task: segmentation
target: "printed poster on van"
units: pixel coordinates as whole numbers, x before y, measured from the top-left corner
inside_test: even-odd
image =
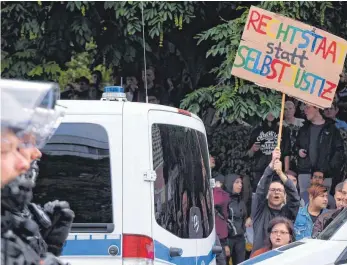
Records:
[[[341,38],[324,31],[286,17],[252,6],[250,10],[232,70],[232,75],[251,81],[261,86],[279,91],[321,108],[327,108],[331,106],[337,87],[346,57],[347,45],[347,41]]]

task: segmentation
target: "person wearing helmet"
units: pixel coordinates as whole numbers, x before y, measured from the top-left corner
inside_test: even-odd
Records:
[[[28,118],[23,115],[17,115],[12,109],[20,109],[20,104],[8,94],[2,91],[1,92],[1,159],[1,187],[2,187],[13,179],[20,174],[26,172],[29,168],[29,163],[20,153],[18,148],[21,144],[21,140],[17,137],[16,132],[20,131],[28,120]]]
[[[52,129],[52,122],[54,123],[59,116],[53,109],[55,102],[55,87],[44,83],[27,82],[23,81],[0,79],[1,99],[1,165],[1,188],[19,175],[25,172],[29,169],[29,162],[18,151],[27,145],[27,135],[33,135],[32,139],[36,140],[38,146],[42,145],[42,139],[44,141],[51,133],[46,131]],[[39,109],[46,109],[44,112]]]
[[[17,140],[18,144],[16,149],[20,156],[30,167],[10,171],[5,169],[7,176],[6,181],[2,181],[1,202],[2,244],[2,264],[64,264],[53,255],[59,255],[63,244],[66,239],[71,226],[74,215],[67,202],[49,202],[42,208],[32,203],[32,191],[38,171],[36,161],[42,156],[38,148],[42,147],[52,134],[57,126],[57,121],[61,117],[61,113],[55,109],[55,95],[54,88],[51,84],[8,80],[0,80],[1,95],[6,94],[9,99],[15,99],[20,105],[10,111],[12,105],[2,103],[2,108],[8,115],[1,115],[2,126],[12,129],[15,134],[13,141]],[[17,114],[19,122],[11,125],[5,121],[16,121],[15,117],[8,118],[9,113]],[[68,213],[68,219],[65,214]]]

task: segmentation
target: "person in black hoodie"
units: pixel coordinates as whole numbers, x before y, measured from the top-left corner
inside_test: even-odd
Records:
[[[269,164],[271,160],[271,155],[273,151],[277,145],[278,134],[279,130],[278,119],[276,119],[272,113],[269,113],[266,118],[266,120],[262,122],[262,124],[254,129],[251,135],[248,148],[247,147],[248,152],[247,153],[248,157],[253,159],[252,178],[252,186],[253,192],[255,192],[259,181],[264,171]],[[290,169],[290,161],[291,149],[290,132],[287,128],[283,127],[283,132],[282,136],[281,149],[282,156],[281,159],[284,163],[284,170],[286,171]]]
[[[341,182],[342,170],[345,159],[344,152],[344,144],[340,132],[336,127],[334,121],[323,116],[323,111],[311,105],[305,105],[305,112],[307,120],[301,128],[298,133],[296,144],[296,155],[298,155],[297,163],[299,186],[302,191],[306,190],[310,184],[310,178],[314,169],[325,173],[325,184],[330,187],[330,191],[333,192],[337,183]]]
[[[241,195],[242,193],[242,178],[238,175],[234,174],[230,174],[225,177],[225,184],[224,182],[225,189],[230,195],[231,200],[228,206],[228,243],[230,251],[230,256],[232,259],[232,264],[235,265],[240,263],[244,261],[246,252],[245,247],[245,239],[244,235],[245,231],[245,223],[251,219],[247,219],[247,212],[246,205]]]

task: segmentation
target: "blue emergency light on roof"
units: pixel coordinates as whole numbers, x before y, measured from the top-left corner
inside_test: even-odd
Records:
[[[106,101],[127,101],[126,96],[126,95],[124,92],[124,88],[120,86],[107,86],[105,87],[104,88],[104,92],[102,95],[102,96],[101,100]]]
[[[107,93],[124,93],[124,88],[119,86],[107,86],[104,88],[104,92]]]

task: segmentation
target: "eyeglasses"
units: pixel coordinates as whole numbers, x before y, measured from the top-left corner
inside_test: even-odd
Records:
[[[290,233],[286,231],[280,231],[274,230],[270,232],[272,233],[270,234],[276,234],[285,235]]]
[[[276,192],[280,193],[285,191],[284,190],[280,188],[275,189],[277,188],[270,188],[269,191],[274,193]]]

